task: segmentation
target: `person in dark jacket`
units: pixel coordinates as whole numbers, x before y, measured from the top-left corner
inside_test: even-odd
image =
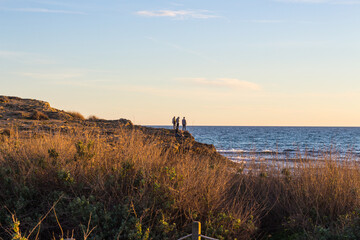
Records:
[[[182,122],[182,130],[185,131],[186,131],[186,127],[187,123],[185,117],[183,117]]]

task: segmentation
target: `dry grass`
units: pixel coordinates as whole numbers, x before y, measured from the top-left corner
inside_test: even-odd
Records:
[[[92,115],[88,117],[88,120],[93,121],[99,120],[101,119],[94,115]]]
[[[65,180],[69,182],[67,191],[72,191],[79,195],[93,195],[97,200],[109,207],[119,203],[130,202],[135,205],[134,209],[143,209],[140,219],[148,219],[142,223],[153,230],[158,224],[159,215],[165,217],[168,224],[176,223],[177,230],[186,229],[193,220],[203,221],[206,234],[213,236],[225,235],[225,239],[248,239],[255,236],[259,238],[266,232],[275,232],[284,228],[310,231],[314,226],[325,225],[336,222],[339,217],[360,208],[360,169],[354,160],[340,161],[328,155],[314,162],[300,161],[290,170],[275,165],[267,168],[266,173],[257,171],[241,173],[228,164],[201,154],[193,155],[184,150],[171,148],[165,151],[160,140],[146,137],[140,132],[119,129],[116,135],[121,136],[112,141],[104,137],[79,130],[67,135],[57,133],[20,137],[18,133],[0,143],[0,169],[13,169],[13,184],[31,186],[41,192],[49,192],[53,189],[61,189],[65,187],[59,176],[60,172],[68,174]],[[229,233],[215,233],[220,227],[227,229]],[[69,229],[75,228],[70,224],[63,227]],[[0,186],[0,192],[5,192],[5,186]],[[0,194],[0,200],[8,197]]]
[[[144,204],[148,206],[148,212],[150,219],[157,219],[161,206],[151,206],[155,199],[164,197],[172,206],[167,221],[176,223],[182,228],[188,226],[192,221],[197,219],[207,221],[209,216],[209,212],[228,212],[226,194],[231,176],[225,163],[221,163],[203,155],[193,156],[181,150],[164,150],[159,139],[150,139],[138,131],[130,131],[120,130],[115,134],[121,136],[111,143],[105,138],[80,131],[69,135],[56,134],[52,135],[36,135],[24,138],[11,138],[2,143],[0,147],[0,167],[12,169],[18,173],[14,177],[17,184],[35,186],[42,189],[41,191],[49,192],[51,188],[60,188],[59,177],[59,172],[69,173],[73,182],[80,183],[100,201],[110,206],[124,201],[125,197],[138,205]],[[245,225],[249,216],[234,209],[233,217],[241,220]],[[137,191],[139,187],[136,182],[140,173],[143,180],[141,192]],[[117,183],[108,185],[110,176]],[[154,225],[158,223],[150,220],[149,224]],[[83,147],[79,147],[80,141]],[[83,155],[78,153],[84,151]],[[247,232],[244,226],[243,231]]]
[[[49,117],[44,113],[40,111],[35,110],[34,112],[33,110],[33,112],[29,118],[29,119],[36,120],[49,120]]]
[[[336,157],[334,158],[329,155],[320,158],[314,161],[305,160],[293,163],[293,168],[283,168],[279,165],[269,168],[265,171],[261,171],[255,174],[250,173],[243,179],[234,176],[235,185],[232,187],[234,192],[238,191],[237,196],[244,194],[243,185],[243,181],[249,181],[247,191],[252,197],[252,201],[258,202],[263,207],[262,216],[262,222],[263,226],[272,232],[279,230],[290,229],[295,229],[303,231],[312,231],[319,226],[335,227],[334,224],[338,221],[340,217],[358,210],[360,206],[360,169],[355,159],[338,160],[341,158]]]
[[[85,118],[81,113],[73,111],[69,111],[65,112],[72,116],[75,120],[85,120]]]

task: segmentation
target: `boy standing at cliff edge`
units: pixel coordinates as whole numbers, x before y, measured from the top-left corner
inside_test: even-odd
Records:
[[[177,117],[176,120],[176,130],[175,128],[177,134],[179,127],[179,125],[180,117]]]
[[[186,125],[187,123],[185,117],[183,117],[182,122],[182,130],[185,131],[186,131]]]

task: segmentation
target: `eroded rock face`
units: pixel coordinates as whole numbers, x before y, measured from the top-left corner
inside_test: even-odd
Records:
[[[171,150],[175,153],[180,151],[190,151],[196,154],[202,154],[213,155],[217,158],[222,158],[216,151],[213,145],[209,145],[196,142],[193,136],[188,131],[180,131],[176,134],[174,130],[148,127],[133,125],[131,121],[126,119],[110,120],[99,119],[95,117],[89,118],[88,120],[80,119],[72,113],[52,108],[48,102],[31,99],[23,99],[18,97],[0,96],[0,133],[2,138],[11,136],[11,131],[17,131],[28,135],[35,134],[39,134],[53,132],[60,132],[65,134],[77,131],[87,131],[95,133],[107,140],[116,138],[119,133],[119,129],[124,129],[140,131],[144,134],[144,139],[149,139],[156,140],[156,144],[161,146],[165,150]]]
[[[94,119],[94,118],[87,120],[80,114],[75,112],[68,112],[54,108],[52,108],[48,102],[32,99],[25,99],[17,97],[5,96],[0,96],[0,129],[14,129],[23,133],[27,133],[31,134],[35,131],[57,131],[70,133],[73,129],[94,130],[102,134],[106,133],[110,134],[120,127],[125,127],[130,128],[134,126],[131,121],[126,119],[112,120]]]
[[[38,100],[30,99],[23,99],[18,97],[0,96],[0,119],[5,120],[19,119],[40,120],[51,120],[49,119],[58,120],[72,120],[71,116],[65,112],[57,109],[52,108],[48,102]]]
[[[32,99],[24,99],[17,97],[4,96],[0,96],[0,120],[43,120],[41,121],[48,120],[71,121],[81,121],[81,120],[69,112],[52,108],[48,102]],[[132,126],[133,125],[131,121],[126,119],[122,119],[109,121],[100,119],[92,119],[88,121],[99,123],[99,124],[106,125],[117,123],[128,126]]]

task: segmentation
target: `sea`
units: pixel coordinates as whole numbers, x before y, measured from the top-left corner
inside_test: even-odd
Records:
[[[252,160],[270,161],[271,160],[289,160],[302,159],[315,160],[324,157],[334,156],[346,159],[350,158],[355,159],[360,158],[360,127],[268,127],[224,126],[188,126],[187,129],[194,137],[196,141],[203,143],[214,145],[218,152],[233,161],[238,162],[242,162]],[[151,126],[154,127],[171,129],[173,126]]]

